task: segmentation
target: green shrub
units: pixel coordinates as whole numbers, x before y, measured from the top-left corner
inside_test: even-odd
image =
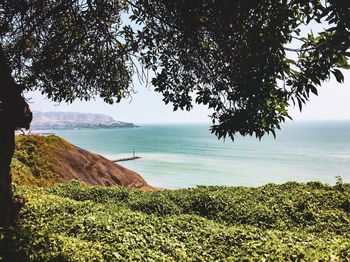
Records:
[[[181,209],[170,199],[168,198],[160,192],[151,192],[153,193],[146,194],[142,197],[138,199],[132,201],[129,205],[132,210],[136,211],[140,211],[144,212],[148,214],[167,215],[172,214],[177,214],[181,213]]]
[[[348,259],[350,254],[350,220],[348,206],[350,193],[349,186],[343,183],[342,188],[315,183],[300,184],[296,183],[288,183],[281,185],[270,184],[255,188],[233,187],[201,187],[183,190],[146,192],[121,188],[108,188],[97,186],[90,186],[76,181],[65,185],[57,185],[50,188],[32,189],[17,185],[14,190],[28,198],[29,202],[23,210],[21,227],[10,236],[0,230],[0,248],[2,239],[10,238],[13,243],[13,254],[30,261],[240,261],[244,260],[289,261],[302,260],[309,261],[322,260],[327,261],[331,260],[340,261]]]

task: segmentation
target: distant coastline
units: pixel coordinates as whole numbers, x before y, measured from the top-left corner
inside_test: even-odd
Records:
[[[59,125],[33,125],[31,126],[31,130],[65,130],[84,129],[105,129],[124,128],[136,128],[140,127],[131,123],[125,123],[121,124],[117,123],[119,124],[111,124],[107,125],[103,124],[79,124]]]
[[[37,111],[33,113],[34,117],[31,126],[31,130],[61,130],[84,129],[103,129],[126,128],[130,128],[139,127],[132,123],[119,121],[118,121],[107,115],[103,114],[82,113],[72,112],[41,112]]]

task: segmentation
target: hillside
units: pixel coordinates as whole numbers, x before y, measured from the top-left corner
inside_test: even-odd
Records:
[[[20,135],[16,137],[16,151],[12,163],[13,181],[20,184],[30,185],[45,186],[60,182],[66,182],[74,179],[94,185],[114,186],[119,185],[131,188],[139,188],[147,190],[152,189],[140,175],[113,162],[101,156],[77,147],[69,143],[63,139],[53,135],[49,136],[24,136]]]
[[[72,112],[45,112],[33,111],[33,121],[31,124],[31,129],[35,130],[56,129],[61,129],[84,128],[115,128],[132,127],[136,126],[132,123],[123,122],[114,120],[113,118],[107,115],[103,114],[82,113]]]

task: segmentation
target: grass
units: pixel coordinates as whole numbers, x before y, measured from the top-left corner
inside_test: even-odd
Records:
[[[13,181],[18,184],[26,185],[34,187],[37,186],[48,186],[58,182],[63,182],[62,178],[59,175],[59,168],[60,164],[58,159],[55,154],[56,150],[66,141],[56,136],[26,136],[20,135],[16,137],[16,149],[11,165]]]

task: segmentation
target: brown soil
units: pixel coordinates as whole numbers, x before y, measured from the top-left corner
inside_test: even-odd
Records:
[[[70,180],[75,179],[94,185],[114,186],[119,185],[131,188],[138,188],[148,190],[153,189],[140,175],[135,172],[121,166],[97,154],[92,153],[86,150],[71,145],[67,145],[59,149],[56,153],[60,160],[59,164],[62,171],[60,175],[65,179]]]
[[[93,185],[114,186],[118,185],[130,188],[137,188],[145,190],[154,190],[140,175],[109,160],[102,156],[77,147],[62,139],[56,136],[50,136],[46,137],[34,135],[36,136],[24,136],[17,141],[18,148],[24,148],[28,153],[29,143],[34,143],[35,151],[30,153],[31,156],[36,159],[35,164],[41,165],[37,162],[50,162],[47,164],[48,168],[42,168],[47,172],[41,172],[35,176],[38,178],[46,175],[42,173],[47,173],[49,168],[51,173],[55,173],[53,180],[59,182],[66,182],[73,179],[85,182]]]

